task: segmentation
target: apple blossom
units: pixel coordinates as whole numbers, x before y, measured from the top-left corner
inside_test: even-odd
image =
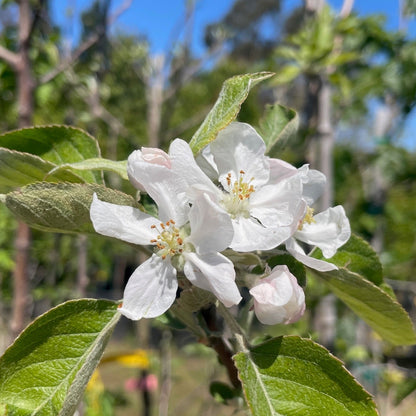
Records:
[[[233,237],[233,230],[230,218],[223,210],[213,203],[207,195],[201,194],[193,202],[191,207],[186,201],[184,193],[179,191],[178,185],[181,179],[171,172],[170,160],[166,155],[146,150],[139,153],[135,152],[128,160],[128,174],[134,186],[144,188],[157,203],[159,211],[159,219],[132,207],[116,205],[102,201],[94,194],[90,210],[90,215],[94,228],[98,233],[138,245],[154,245],[155,253],[134,271],[125,288],[123,302],[120,312],[129,318],[136,320],[144,317],[148,318],[158,316],[165,312],[175,300],[178,285],[177,278],[177,271],[183,271],[185,275],[194,285],[212,292],[227,307],[238,304],[241,297],[235,282],[235,274],[233,263],[219,252],[227,248]],[[146,174],[140,176],[135,176],[137,166],[133,164],[140,156],[147,165]],[[157,156],[148,157],[150,153]]]
[[[271,163],[269,158],[264,155],[266,148],[264,141],[249,124],[234,122],[218,133],[218,137],[205,148],[198,162],[201,168],[195,164],[193,155],[186,142],[180,143],[181,151],[175,146],[171,146],[172,170],[179,166],[181,171],[186,173],[185,181],[188,185],[187,194],[191,201],[201,192],[208,194],[213,202],[227,212],[231,219],[235,235],[229,247],[238,251],[269,250],[284,242],[292,233],[294,214],[301,202],[302,184],[299,175],[272,175]],[[273,159],[273,173],[280,166],[281,170],[287,169],[286,162]],[[215,186],[210,178],[215,178],[219,185]]]
[[[262,324],[273,325],[281,323],[287,324],[295,322],[303,315],[305,308],[305,298],[303,290],[299,285],[296,278],[285,265],[279,265],[274,267],[268,275],[258,280],[250,290],[250,294],[254,297],[254,310],[257,317]]]
[[[314,210],[310,207],[320,195],[322,192],[325,181],[325,176],[317,170],[309,170],[307,164],[298,170],[302,179],[303,187],[303,204],[298,205],[298,211],[295,215],[298,219],[292,236],[286,242],[286,248],[296,259],[307,266],[320,271],[327,271],[339,269],[332,263],[310,257],[296,240],[321,249],[325,258],[330,258],[336,253],[337,249],[346,243],[350,237],[351,233],[349,221],[342,206],[331,207],[320,213],[314,215]]]

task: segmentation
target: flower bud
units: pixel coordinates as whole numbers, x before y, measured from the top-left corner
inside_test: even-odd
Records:
[[[160,149],[156,148],[149,148],[143,147],[141,150],[141,155],[143,160],[149,163],[154,164],[155,164],[167,167],[169,170],[171,167],[171,162],[170,157],[167,153]]]
[[[254,299],[254,310],[258,320],[264,324],[273,325],[281,323],[287,324],[295,322],[303,315],[305,308],[305,298],[303,290],[299,285],[296,278],[285,265],[279,265],[274,267],[268,276],[258,280],[254,286],[249,290]]]
[[[138,172],[147,172],[154,175],[158,172],[162,172],[171,169],[171,159],[169,155],[161,149],[155,148],[150,148],[142,147],[142,149],[134,151],[128,158],[128,167],[127,171],[130,182],[138,189],[145,192],[147,191],[141,180],[138,179]],[[148,171],[152,168],[152,171]]]

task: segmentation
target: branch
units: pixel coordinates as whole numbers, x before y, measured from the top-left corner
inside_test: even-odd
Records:
[[[2,59],[8,64],[15,70],[17,69],[19,61],[19,55],[0,45],[0,59]]]
[[[52,70],[40,78],[39,83],[41,85],[49,82],[70,67],[81,55],[84,52],[96,43],[99,39],[101,34],[97,33],[91,36],[76,49],[72,54],[72,55],[65,59]]]
[[[39,84],[44,84],[52,80],[71,66],[82,54],[96,43],[100,38],[103,34],[102,31],[98,31],[98,32],[92,35],[75,50],[69,57],[65,59],[52,70],[46,74],[39,80]],[[121,6],[110,16],[107,21],[108,25],[113,24],[123,12],[127,10],[132,4],[132,0],[125,0]]]
[[[349,16],[352,10],[354,2],[354,0],[344,0],[339,16],[341,18],[345,18]]]
[[[118,18],[118,17],[126,11],[131,5],[133,0],[125,0],[117,10],[111,15],[110,16],[107,21],[108,25],[112,25]]]

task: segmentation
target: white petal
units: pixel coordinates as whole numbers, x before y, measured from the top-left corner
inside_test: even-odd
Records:
[[[235,271],[232,262],[224,256],[218,253],[212,253],[201,255],[194,253],[185,253],[186,262],[184,268],[184,272],[187,278],[196,286],[211,292],[227,307],[238,304],[242,299],[235,281]]]
[[[251,126],[245,123],[233,122],[224,129],[220,131],[216,139],[210,143],[211,151],[218,169],[220,182],[228,190],[226,178],[229,172],[233,173],[232,181],[234,182],[241,171],[245,171],[244,176],[248,181],[254,178],[250,183],[256,187],[265,184],[269,178],[269,164],[267,159],[264,154],[266,148],[263,140]]]
[[[255,313],[261,323],[272,325],[280,323],[288,324],[296,321],[301,317],[305,309],[305,299],[303,290],[298,284],[296,279],[285,265],[281,265],[275,267],[267,277],[261,279],[250,289],[250,293],[254,298],[254,307]]]
[[[326,261],[313,258],[305,254],[304,250],[301,247],[295,240],[294,238],[290,238],[286,243],[286,248],[291,255],[296,259],[305,265],[316,270],[325,272],[327,271],[336,270],[339,268],[333,264]]]
[[[152,257],[140,265],[134,272],[126,285],[124,293],[123,304],[119,311],[129,319],[136,320],[143,318],[150,318],[160,316],[171,306],[175,299],[178,285],[176,277],[176,271],[169,261],[165,261],[157,255],[153,255]]]
[[[300,179],[296,175],[275,184],[264,186],[250,196],[250,211],[251,215],[259,220],[264,226],[284,226],[292,224],[294,219],[293,214],[297,209],[302,200],[302,184]]]
[[[185,224],[187,218],[187,212],[189,207],[186,203],[186,196],[185,194],[187,186],[185,182],[169,168],[169,163],[162,164],[154,163],[144,159],[140,150],[134,152],[129,156],[128,161],[127,170],[130,181],[137,187],[139,183],[156,203],[159,210],[159,217],[163,222],[172,219],[179,225]]]
[[[322,250],[323,254],[326,258],[330,258],[336,253],[337,249],[347,242],[351,233],[349,222],[344,210],[342,206],[335,206],[337,207],[330,208],[314,216],[314,220],[311,224],[305,223],[302,229],[297,231],[294,236],[299,240],[318,247]]]
[[[161,223],[158,219],[130,206],[122,206],[106,202],[99,200],[96,194],[94,194],[92,203],[90,209],[90,217],[96,232],[106,236],[112,237],[135,244],[142,245],[151,245],[150,240],[155,238],[155,231],[150,226]]]
[[[231,220],[228,214],[218,204],[214,203],[206,193],[201,193],[193,202],[192,207],[189,213],[189,218],[191,229],[191,234],[189,239],[195,246],[197,253],[217,252],[222,251],[228,247],[232,240],[234,232]]]
[[[202,170],[212,181],[216,181],[219,175],[217,167],[215,163],[213,155],[212,156],[210,145],[205,146],[201,152],[197,155],[195,159],[198,165]]]
[[[216,187],[211,180],[202,170],[197,164],[188,143],[180,139],[176,139],[171,143],[169,152],[172,162],[172,171],[185,182],[188,186],[201,185],[211,190],[211,192],[216,192]]]
[[[276,183],[284,179],[286,179],[297,174],[298,170],[290,164],[282,160],[273,158],[268,158],[270,169],[270,174],[269,183]]]
[[[302,180],[303,186],[303,196],[305,200],[308,205],[312,205],[321,195],[324,190],[326,182],[326,178],[324,174],[317,170],[309,169],[309,165],[304,165],[298,169],[300,175]]]
[[[240,217],[240,218],[233,220],[234,237],[230,246],[233,250],[244,252],[256,250],[268,250],[276,247],[285,241],[290,237],[291,233],[290,227],[265,227],[253,218],[246,218]]]

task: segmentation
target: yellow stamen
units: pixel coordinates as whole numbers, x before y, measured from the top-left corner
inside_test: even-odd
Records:
[[[298,226],[298,229],[299,231],[303,229],[303,225],[306,223],[309,224],[316,223],[316,221],[313,217],[314,213],[314,209],[308,206],[306,210],[306,213],[304,217],[300,222]]]

